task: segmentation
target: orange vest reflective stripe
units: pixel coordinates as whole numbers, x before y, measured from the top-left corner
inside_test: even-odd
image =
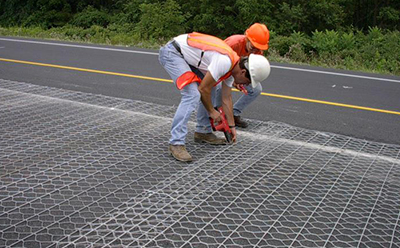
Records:
[[[210,35],[194,32],[189,34],[187,39],[188,45],[202,50],[203,51],[216,51],[220,53],[229,57],[231,61],[231,66],[228,72],[217,81],[218,83],[230,77],[233,67],[239,62],[240,58],[233,49],[222,40],[216,37]]]

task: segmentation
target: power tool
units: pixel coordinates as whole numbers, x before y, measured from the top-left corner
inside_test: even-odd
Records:
[[[214,125],[214,121],[210,116],[210,122],[213,130],[216,131],[220,131],[224,132],[224,133],[227,143],[231,144],[233,140],[232,139],[233,135],[231,130],[222,107],[217,108],[217,106],[215,109],[220,112],[222,121],[216,125]]]

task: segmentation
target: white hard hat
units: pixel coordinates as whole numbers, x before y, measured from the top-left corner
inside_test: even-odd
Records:
[[[248,60],[248,68],[250,75],[251,80],[251,84],[253,88],[257,87],[258,84],[264,80],[269,76],[271,70],[269,61],[264,56],[255,54],[250,54]]]

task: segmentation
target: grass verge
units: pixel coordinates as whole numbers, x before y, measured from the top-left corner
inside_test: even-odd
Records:
[[[328,42],[321,40],[314,41],[312,36],[308,41],[301,35],[301,39],[290,37],[275,36],[275,38],[271,38],[270,48],[266,54],[268,58],[271,62],[275,62],[292,64],[309,65],[321,67],[349,70],[400,76],[400,60],[395,58],[400,46],[389,51],[390,55],[395,54],[394,59],[383,57],[383,52],[377,49],[380,45],[370,46],[376,50],[371,52],[368,48],[369,43],[364,41],[362,47],[356,48],[357,40],[354,38],[352,49],[342,49],[323,46]],[[83,28],[67,25],[62,27],[46,29],[46,30],[39,27],[0,27],[0,35],[5,36],[33,38],[84,43],[103,44],[107,45],[144,48],[151,49],[158,49],[161,45],[166,43],[168,39],[153,40],[145,40],[136,33],[126,28],[114,26],[108,28],[104,28],[99,26],[93,26],[89,28]],[[318,33],[319,37],[324,34]],[[332,34],[326,31],[327,35]],[[342,42],[338,40],[338,45]],[[397,40],[397,34],[394,34]]]

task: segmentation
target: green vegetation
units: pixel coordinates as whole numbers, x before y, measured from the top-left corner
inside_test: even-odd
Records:
[[[351,31],[347,32],[329,30],[313,32],[311,36],[304,35],[304,33],[293,32],[290,36],[275,35],[275,39],[271,39],[269,53],[278,55],[277,58],[281,61],[292,61],[320,66],[324,66],[343,69],[367,71],[381,73],[388,73],[400,75],[400,31],[383,31],[377,27],[369,29],[367,33],[359,31],[355,32]]]
[[[296,0],[234,0],[230,1],[222,0],[94,0],[81,1],[77,0],[2,0],[0,4],[0,35],[9,36],[19,36],[106,44],[157,48],[172,37],[185,32],[197,31],[211,34],[224,38],[232,34],[243,33],[248,26],[255,22],[266,23],[271,32],[270,48],[266,54],[270,60],[292,63],[301,63],[345,69],[400,75],[400,1],[396,0]]]

